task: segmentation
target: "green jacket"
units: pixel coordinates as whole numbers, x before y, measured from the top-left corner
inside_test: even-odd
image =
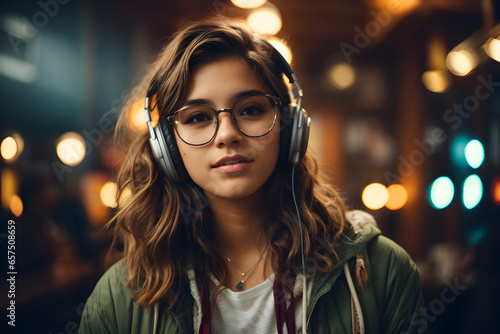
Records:
[[[403,249],[391,240],[383,236],[378,228],[371,224],[361,224],[357,234],[351,225],[345,230],[343,238],[335,248],[341,260],[349,263],[351,275],[355,281],[355,257],[366,250],[364,260],[369,280],[363,289],[355,284],[364,319],[366,333],[423,333],[427,331],[427,323],[424,317],[425,311],[418,271],[413,261]],[[108,270],[99,281],[87,302],[82,316],[79,333],[153,333],[154,325],[154,309],[148,310],[135,305],[129,290],[125,285],[127,280],[127,267],[123,261],[119,261]],[[342,265],[338,264],[329,272],[315,274],[307,311],[307,333],[352,333],[351,295]],[[157,333],[194,333],[193,322],[193,297],[185,298],[182,306],[168,313],[160,305]]]

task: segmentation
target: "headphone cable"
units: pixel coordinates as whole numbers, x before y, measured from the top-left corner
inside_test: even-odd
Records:
[[[294,178],[295,172],[295,168],[297,164],[294,163],[292,167],[292,194],[293,198],[299,225],[301,246],[302,270],[303,278],[302,301],[302,333],[306,333],[307,330],[306,315],[307,308],[306,304],[307,300],[306,293],[307,295],[306,274],[304,254],[304,239],[303,235],[301,219],[299,209],[296,198],[295,191],[295,176]]]
[[[295,192],[295,186],[294,182],[295,176],[294,178],[296,164],[293,164],[292,169],[292,194],[293,198],[299,225],[300,234],[301,246],[302,267],[302,273],[305,277],[306,276],[305,263],[304,255],[303,234],[302,227],[301,218],[298,205],[297,202]]]

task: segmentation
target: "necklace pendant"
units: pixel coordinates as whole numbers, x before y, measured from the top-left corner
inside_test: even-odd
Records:
[[[243,288],[243,281],[241,281],[236,285],[236,289],[239,291],[241,291]]]

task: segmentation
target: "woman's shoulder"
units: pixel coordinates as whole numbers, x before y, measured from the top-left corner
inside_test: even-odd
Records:
[[[118,314],[127,314],[133,307],[134,302],[132,298],[130,290],[126,286],[128,279],[127,265],[122,259],[109,268],[98,281],[92,293],[86,303],[82,317],[80,328],[80,333],[113,332],[117,332],[117,324],[116,320]]]
[[[409,272],[413,272],[417,270],[415,263],[406,250],[401,246],[389,238],[383,235],[379,235],[378,237],[373,239],[367,246],[367,248],[371,261],[376,263],[378,267],[384,264],[392,268],[400,270],[405,270]]]
[[[111,296],[125,295],[130,296],[130,290],[126,286],[128,279],[128,267],[125,261],[121,260],[112,265],[102,276],[97,283],[91,297],[97,294],[99,295],[104,293]]]
[[[406,250],[394,241],[383,235],[380,235],[367,245],[369,272],[369,280],[373,285],[375,294],[377,300],[382,301],[393,300],[392,304],[397,304],[395,299],[405,295],[408,301],[421,297],[421,290],[420,275],[416,264]],[[407,295],[409,291],[413,291],[411,296]]]
[[[375,267],[388,266],[395,268],[404,269],[414,272],[416,270],[416,266],[412,259],[405,249],[389,238],[383,235],[382,231],[378,229],[378,226],[374,217],[366,212],[358,210],[347,211],[346,216],[348,224],[353,229],[347,230],[346,235],[350,236],[349,240],[352,244],[350,248],[356,248],[354,246],[358,246],[355,251],[360,253],[361,249],[366,247],[370,261],[376,263]]]
[[[386,236],[380,235],[367,246],[370,267],[368,284],[373,295],[371,310],[378,310],[375,314],[378,319],[381,332],[388,333],[402,333],[426,332],[421,322],[423,321],[421,317],[414,317],[417,313],[425,307],[421,288],[420,276],[418,269],[414,261],[404,248]]]
[[[177,333],[180,326],[189,330],[192,325],[192,303],[187,297],[184,306],[167,311],[165,303],[159,303],[149,309],[136,304],[132,296],[132,292],[127,286],[128,278],[128,267],[126,261],[120,260],[108,269],[99,280],[87,301],[83,312],[79,330],[79,334],[100,333],[151,333],[157,325],[160,332]]]

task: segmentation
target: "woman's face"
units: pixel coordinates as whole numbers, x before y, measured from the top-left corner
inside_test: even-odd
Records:
[[[215,138],[207,144],[200,146],[192,146],[185,143],[176,135],[176,141],[187,171],[195,183],[203,189],[208,196],[214,196],[229,199],[242,199],[256,194],[270,177],[277,163],[279,148],[279,121],[277,120],[273,130],[262,137],[252,138],[243,135],[234,124],[228,112],[223,112],[218,115],[219,119],[219,127]],[[228,57],[199,66],[193,73],[188,91],[186,103],[195,100],[200,100],[217,110],[232,107],[236,96],[249,91],[258,91],[269,94],[268,90],[255,73],[244,60],[234,57]]]

